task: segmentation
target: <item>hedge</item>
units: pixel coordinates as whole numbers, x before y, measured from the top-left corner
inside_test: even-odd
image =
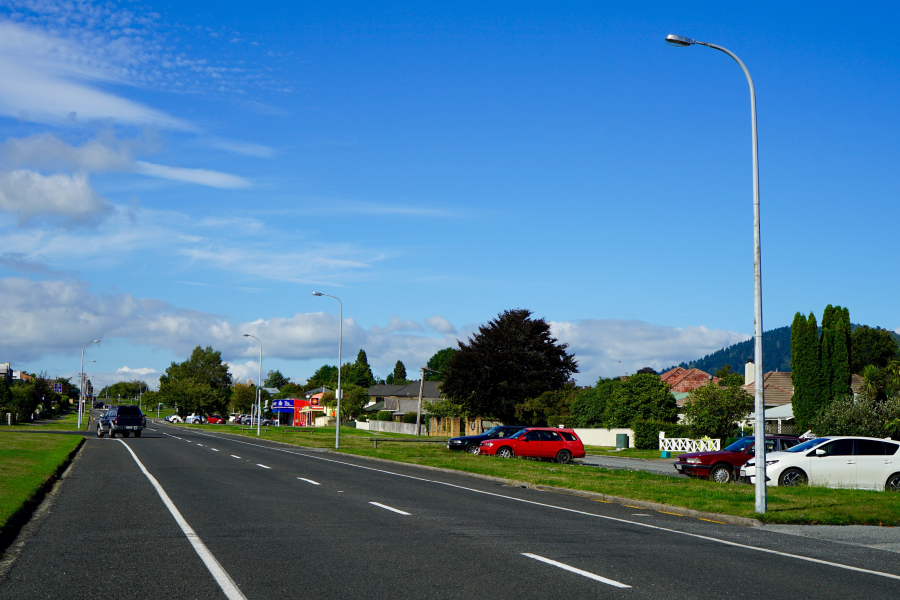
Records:
[[[376,419],[380,421],[391,421],[393,416],[393,411],[378,411],[376,415]]]
[[[634,432],[634,446],[638,449],[659,449],[659,432],[664,431],[667,438],[689,438],[693,437],[693,431],[691,427],[687,425],[657,421],[637,421],[632,424],[632,429]]]
[[[402,417],[402,422],[409,424],[415,424],[417,419],[417,412],[406,412]]]

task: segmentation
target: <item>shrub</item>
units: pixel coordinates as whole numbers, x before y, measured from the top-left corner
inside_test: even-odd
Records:
[[[355,419],[359,422],[366,422],[370,419],[366,413],[362,413]]]
[[[691,438],[694,434],[693,429],[687,425],[657,421],[637,421],[632,424],[632,429],[634,432],[634,446],[638,449],[658,449],[659,445],[659,432],[664,431],[667,438]]]
[[[402,422],[409,424],[415,424],[417,419],[417,412],[406,412],[402,417]]]
[[[588,388],[578,391],[570,407],[572,426],[577,427],[604,427],[606,423],[607,408],[612,406],[616,392],[623,382],[619,379],[601,379],[592,388]]]
[[[393,411],[378,411],[376,415],[376,419],[380,421],[392,421]]]
[[[605,418],[605,425],[610,428],[621,427],[627,427],[629,423],[639,420],[673,421],[677,418],[678,410],[674,396],[670,392],[670,387],[661,381],[658,376],[646,373],[631,376],[616,388],[613,401],[607,403]]]
[[[882,438],[889,436],[893,437],[900,433],[900,396],[895,396],[882,403],[865,395],[860,395],[856,398],[849,396],[834,400],[824,411],[812,418],[809,424],[811,430],[818,436],[832,435],[861,436]]]
[[[705,436],[722,439],[734,432],[736,421],[744,417],[753,409],[755,399],[739,386],[725,387],[713,385],[706,385],[692,390],[684,406],[685,416],[685,422],[691,425],[698,436]]]

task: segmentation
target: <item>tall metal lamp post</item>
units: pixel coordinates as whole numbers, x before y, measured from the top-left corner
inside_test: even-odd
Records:
[[[85,343],[83,346],[81,360],[80,385],[79,405],[78,422],[78,427],[80,430],[84,413],[84,404],[85,400],[84,395],[85,388],[84,373],[84,351],[87,345],[91,343],[99,343],[100,340],[93,340]]]
[[[257,384],[257,409],[256,413],[258,427],[257,434],[259,438],[261,429],[261,393],[262,389],[261,370],[261,362],[262,350],[261,341],[256,337],[252,335],[244,333],[243,337],[250,337],[257,340],[259,347],[259,378]]]
[[[754,85],[750,73],[744,64],[735,54],[720,46],[670,34],[665,40],[668,44],[678,47],[685,47],[693,45],[701,45],[721,51],[736,61],[743,71],[749,83],[751,112],[754,228],[754,318],[755,332],[754,336],[755,400],[755,461],[756,465],[755,498],[755,510],[759,513],[766,513],[766,472],[764,395],[762,343],[761,257],[760,242],[759,185],[756,102]]]
[[[336,422],[335,449],[339,449],[340,432],[341,418],[340,405],[342,393],[341,384],[341,361],[342,339],[342,302],[336,296],[325,294],[318,292],[312,292],[312,295],[318,297],[325,296],[330,297],[338,301],[340,309],[339,324],[339,346],[338,369],[338,374],[336,396]]]

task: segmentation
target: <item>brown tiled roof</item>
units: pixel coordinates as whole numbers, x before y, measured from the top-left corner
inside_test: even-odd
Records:
[[[718,384],[719,379],[715,377],[710,378],[709,374],[696,368],[686,369],[679,367],[675,367],[669,371],[660,375],[661,382],[669,384],[673,393],[687,392],[707,384],[711,381]]]
[[[764,401],[766,406],[777,406],[791,403],[791,399],[793,392],[793,386],[790,372],[769,372],[764,375]],[[751,395],[755,394],[755,383],[752,382],[741,387]]]

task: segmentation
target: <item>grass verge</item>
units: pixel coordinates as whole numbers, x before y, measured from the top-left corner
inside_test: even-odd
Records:
[[[29,502],[35,500],[41,495],[42,487],[57,474],[71,453],[85,439],[79,435],[38,435],[34,433],[3,432],[0,436],[0,513],[0,530],[5,535],[9,526],[15,526],[17,514],[24,509]]]
[[[641,471],[619,470],[518,459],[509,460],[450,451],[442,444],[422,443],[420,438],[398,434],[379,434],[378,449],[370,441],[373,435],[366,431],[342,427],[340,452],[493,476],[542,485],[588,491],[682,507],[697,510],[759,519],[765,523],[847,525],[854,524],[900,526],[900,494],[859,490],[834,490],[820,487],[768,488],[768,512],[763,515],[755,514],[755,491],[752,485],[718,484],[703,480],[669,477]],[[260,438],[310,447],[333,448],[335,434],[332,428],[273,428],[263,433]],[[256,438],[256,431],[240,431],[234,426],[201,425],[184,427],[236,433]]]

